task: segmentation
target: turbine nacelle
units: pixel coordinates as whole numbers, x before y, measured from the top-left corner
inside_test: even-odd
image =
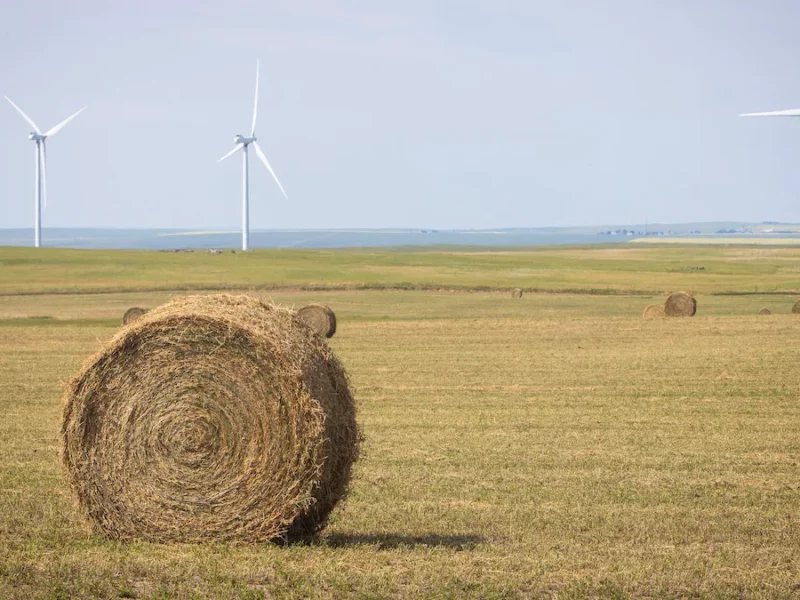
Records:
[[[33,132],[31,132],[28,137],[29,137],[29,140],[36,141],[43,141],[45,140],[47,136]]]
[[[257,140],[256,136],[247,137],[240,135],[242,134],[237,134],[234,139],[234,144],[241,144],[245,146]]]

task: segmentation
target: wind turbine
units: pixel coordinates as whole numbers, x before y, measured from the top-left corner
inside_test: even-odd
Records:
[[[24,113],[8,96],[4,96],[17,112],[33,127],[34,131],[30,133],[29,140],[36,142],[35,195],[35,203],[34,244],[37,248],[41,246],[41,212],[43,201],[46,208],[46,139],[54,135],[87,108],[86,106],[44,133],[38,127],[33,120]]]
[[[791,109],[785,110],[768,112],[748,113],[742,114],[739,116],[746,117],[761,117],[765,116],[772,117],[800,117],[800,109]]]
[[[257,62],[255,96],[251,132],[249,138],[237,133],[234,139],[235,147],[218,160],[218,164],[241,149],[243,154],[243,198],[242,221],[242,250],[247,252],[249,240],[249,182],[248,149],[250,145],[254,147],[256,154],[272,175],[284,197],[289,200],[281,184],[260,147],[255,136],[258,100],[259,66],[258,60]]]

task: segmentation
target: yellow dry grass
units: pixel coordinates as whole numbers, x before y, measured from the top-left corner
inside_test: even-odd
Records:
[[[766,320],[756,315],[764,297],[702,297],[703,314],[692,319],[641,320],[642,297],[526,296],[517,302],[498,302],[498,295],[408,292],[346,292],[313,297],[331,305],[345,325],[330,342],[350,373],[360,405],[367,452],[356,468],[351,496],[319,541],[307,546],[177,546],[113,543],[90,533],[70,497],[57,460],[61,383],[118,330],[118,305],[156,304],[156,297],[115,297],[109,309],[101,296],[88,300],[101,309],[98,322],[83,318],[84,304],[72,297],[42,297],[34,307],[24,298],[0,303],[0,543],[0,598],[271,598],[276,597],[585,598],[793,598],[800,580],[800,503],[798,497],[800,382],[795,373],[800,350],[788,342],[800,336],[800,320],[790,314],[791,300],[770,299],[776,314]],[[311,298],[298,292],[273,299],[302,304]],[[37,312],[53,319],[31,319]]]

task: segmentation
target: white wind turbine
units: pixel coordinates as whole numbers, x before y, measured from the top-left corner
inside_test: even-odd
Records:
[[[56,134],[67,124],[87,108],[86,106],[44,133],[38,127],[33,120],[29,117],[6,95],[6,99],[35,130],[29,134],[29,139],[36,143],[35,194],[34,246],[38,248],[41,244],[41,212],[43,201],[46,208],[46,139]]]
[[[242,229],[242,250],[247,252],[249,240],[249,192],[248,147],[252,144],[258,157],[263,163],[272,175],[284,197],[288,200],[288,197],[265,155],[258,144],[255,134],[258,100],[259,65],[257,60],[256,82],[254,108],[250,137],[245,137],[240,134],[236,135],[234,139],[235,147],[217,161],[221,162],[241,149],[243,156],[243,196]]]

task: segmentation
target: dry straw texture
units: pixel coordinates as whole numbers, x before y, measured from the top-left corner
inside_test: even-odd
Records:
[[[643,318],[656,318],[665,316],[665,310],[663,304],[649,304],[644,310],[642,314]]]
[[[677,317],[693,316],[696,312],[696,300],[689,294],[685,292],[675,292],[668,297],[664,305],[664,312],[666,316]]]
[[[523,294],[523,290],[519,288],[516,288],[512,290],[512,297],[517,298],[522,298]]]
[[[328,306],[317,304],[311,304],[298,310],[298,317],[319,335],[330,338],[336,333],[336,319],[335,314]]]
[[[122,324],[126,325],[135,321],[148,312],[147,310],[139,307],[131,307],[123,314]]]
[[[792,313],[796,314],[800,314],[800,300],[799,300],[793,305],[792,309]]]
[[[334,505],[345,496],[360,443],[354,404],[344,370],[325,342],[299,321],[296,313],[244,296],[217,295],[185,297],[153,310],[120,333],[89,361],[67,389],[62,430],[62,457],[70,484],[83,510],[97,529],[113,539],[140,539],[159,542],[253,542],[304,537],[321,529]]]
[[[769,315],[771,314],[771,310],[768,308],[764,307],[759,310],[759,314],[762,315]]]

